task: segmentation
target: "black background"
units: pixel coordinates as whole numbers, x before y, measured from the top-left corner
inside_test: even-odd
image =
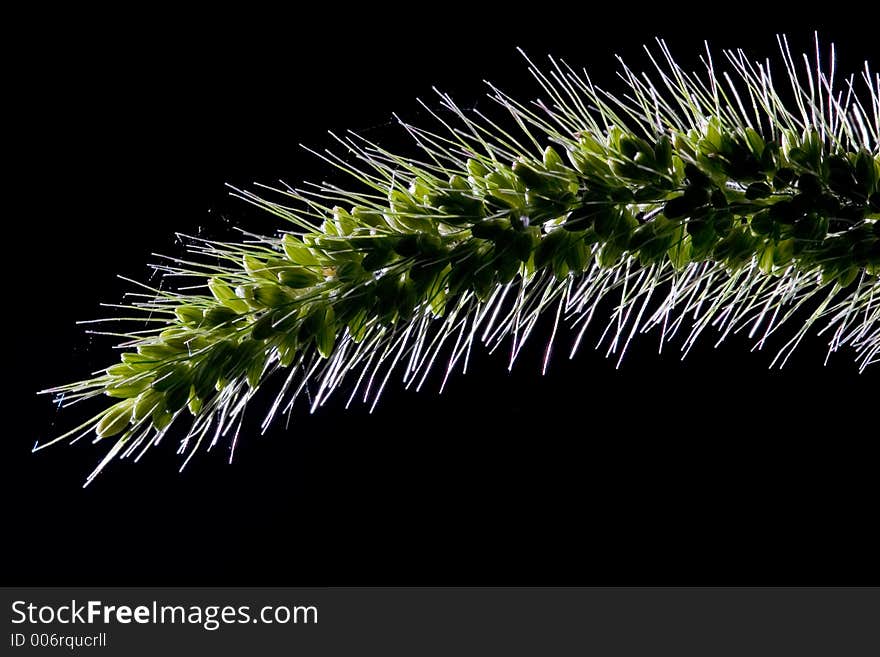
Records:
[[[877,54],[870,30],[875,17],[811,15],[807,8],[705,4],[595,7],[544,3],[460,6],[448,4],[351,10],[341,4],[295,13],[98,16],[80,14],[9,23],[9,30],[26,36],[7,63],[14,92],[6,102],[22,115],[7,126],[10,140],[21,144],[7,218],[7,366],[3,583],[23,585],[648,584],[876,584],[877,436],[877,373],[858,375],[848,353],[839,354],[823,369],[824,343],[814,337],[784,371],[768,371],[771,353],[750,353],[745,340],[733,339],[716,349],[706,339],[683,364],[673,349],[658,358],[653,337],[637,342],[621,369],[587,347],[569,362],[560,348],[547,376],[540,376],[540,338],[508,375],[504,356],[477,355],[469,375],[455,377],[447,391],[408,392],[393,384],[371,417],[363,406],[343,411],[340,397],[311,417],[302,407],[288,431],[281,424],[260,438],[256,412],[230,466],[222,449],[198,459],[181,475],[171,439],[137,464],[116,463],[88,489],[79,488],[106,448],[85,442],[30,454],[34,441],[47,439],[82,416],[58,411],[37,390],[81,377],[112,362],[111,340],[88,338],[74,322],[107,314],[98,303],[116,302],[127,287],[115,274],[145,279],[151,252],[180,253],[173,231],[225,236],[230,221],[270,234],[281,224],[228,197],[224,184],[322,179],[334,174],[297,145],[331,146],[326,130],[353,129],[394,147],[405,144],[390,114],[428,123],[415,97],[432,102],[432,84],[452,93],[464,107],[486,107],[484,77],[527,99],[537,91],[515,46],[537,57],[552,52],[614,87],[614,53],[642,68],[641,44],[664,35],[684,63],[694,66],[704,38],[716,48],[741,45],[757,56],[775,54],[775,32],[785,30],[807,48],[814,28],[838,44],[840,71],[852,71]]]

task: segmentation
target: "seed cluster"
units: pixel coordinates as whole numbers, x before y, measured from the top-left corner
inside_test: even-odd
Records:
[[[292,209],[252,196],[247,198],[304,228],[253,244],[204,244],[194,249],[223,263],[194,269],[178,266],[167,271],[201,277],[205,293],[161,293],[141,308],[167,319],[160,331],[133,339],[120,362],[96,378],[55,389],[74,399],[103,393],[119,400],[88,423],[101,438],[123,434],[118,449],[141,429],[162,433],[185,408],[193,415],[226,413],[277,368],[302,365],[310,354],[330,359],[341,340],[357,343],[377,327],[404,327],[427,316],[440,317],[467,296],[486,303],[502,286],[551,274],[558,282],[578,278],[591,268],[615,269],[627,264],[684,271],[698,263],[715,263],[729,275],[753,267],[769,278],[812,277],[817,285],[844,291],[856,283],[876,286],[880,263],[880,156],[876,147],[827,130],[823,121],[798,131],[771,112],[770,130],[732,119],[725,112],[707,113],[688,124],[671,120],[651,126],[631,125],[600,104],[605,128],[565,115],[579,129],[566,133],[553,130],[525,110],[507,104],[529,137],[528,122],[543,132],[544,150],[517,148],[506,140],[482,141],[484,148],[440,146],[445,163],[430,165],[375,150],[369,163],[378,174],[357,176],[378,194],[346,193],[325,187],[318,201],[294,193],[322,223],[317,228]],[[328,198],[351,201],[351,205],[326,204]],[[420,143],[434,136],[419,131]]]

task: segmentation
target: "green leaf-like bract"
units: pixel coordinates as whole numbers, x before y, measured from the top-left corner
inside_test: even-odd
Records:
[[[314,408],[345,381],[348,394],[375,402],[395,368],[409,385],[420,387],[441,353],[447,355],[447,374],[480,341],[494,349],[509,337],[512,362],[544,310],[565,321],[577,327],[576,349],[599,301],[613,293],[617,300],[603,339],[621,357],[634,334],[656,327],[665,341],[683,329],[686,351],[708,325],[724,334],[746,328],[760,346],[786,322],[797,324],[795,333],[773,361],[782,365],[807,331],[821,320],[832,352],[847,346],[862,370],[877,361],[880,350],[880,154],[880,81],[865,69],[863,92],[838,93],[820,67],[807,71],[807,85],[800,84],[786,44],[781,54],[795,97],[788,107],[774,87],[766,64],[751,63],[740,51],[725,53],[734,77],[719,79],[711,63],[704,78],[684,72],[659,43],[659,86],[623,67],[631,88],[625,96],[613,96],[553,59],[548,74],[531,66],[546,98],[525,106],[493,87],[491,97],[509,113],[508,125],[462,111],[442,94],[438,132],[403,124],[422,151],[419,157],[396,155],[356,135],[340,140],[349,157],[322,156],[354,177],[357,190],[328,185],[268,190],[274,200],[242,190],[234,193],[290,222],[290,232],[237,244],[190,240],[194,261],[172,260],[161,271],[196,278],[203,290],[172,292],[149,288],[150,297],[131,306],[159,322],[154,332],[131,334],[122,361],[95,378],[53,389],[68,402],[104,394],[117,401],[62,439],[94,428],[99,438],[117,437],[97,472],[115,455],[143,454],[181,415],[195,417],[180,450],[190,455],[235,430],[247,400],[278,369],[280,389],[264,427],[308,386]]]

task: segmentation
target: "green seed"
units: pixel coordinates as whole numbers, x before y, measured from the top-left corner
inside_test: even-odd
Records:
[[[671,263],[676,270],[683,270],[691,261],[692,250],[691,246],[692,240],[687,234],[683,225],[679,225],[673,232],[670,239],[671,245],[667,253]]]
[[[276,278],[274,273],[268,268],[267,263],[251,255],[244,255],[242,259],[243,268],[251,276],[257,277],[272,281]]]
[[[289,367],[293,362],[298,352],[298,343],[297,336],[293,333],[282,335],[278,343],[279,361],[282,367]]]
[[[135,367],[126,363],[119,363],[110,367],[105,370],[108,375],[121,378],[128,377],[138,374],[139,370]]]
[[[623,254],[623,250],[617,245],[612,242],[607,242],[600,250],[598,254],[597,261],[602,268],[609,268],[615,265]]]
[[[332,306],[327,306],[321,325],[316,336],[316,346],[319,353],[323,358],[329,358],[332,353],[335,341],[336,331],[334,312]]]
[[[133,412],[132,416],[134,421],[138,422],[150,415],[157,409],[164,408],[164,394],[152,389],[142,393],[135,401],[133,408]]]
[[[316,266],[320,264],[318,260],[306,245],[292,234],[285,234],[282,241],[282,246],[285,254],[290,261],[297,265],[304,266]]]
[[[290,298],[283,288],[276,284],[272,283],[263,283],[256,286],[253,291],[253,299],[258,305],[272,308],[281,306],[289,302]]]
[[[111,437],[120,433],[128,427],[132,416],[133,400],[127,399],[111,406],[95,427],[95,431],[98,437],[102,438]]]
[[[568,242],[567,231],[556,230],[543,237],[537,247],[535,252],[534,261],[536,269],[539,269],[551,262],[564,247]]]
[[[164,360],[179,355],[179,351],[165,343],[157,342],[145,344],[138,346],[138,353],[144,357],[156,361]]]
[[[769,209],[764,209],[755,214],[750,221],[750,227],[757,235],[768,235],[772,232],[774,225]]]
[[[803,173],[798,180],[798,187],[801,192],[810,196],[818,196],[822,191],[822,185],[817,176],[811,173]]]
[[[196,340],[197,333],[186,328],[182,328],[178,326],[174,326],[161,332],[158,337],[163,343],[167,345],[176,352],[181,352],[188,351],[190,346]]]
[[[860,271],[859,267],[854,266],[846,269],[839,275],[837,281],[842,288],[845,288],[852,284],[858,276]]]
[[[767,242],[763,250],[759,255],[758,264],[759,268],[763,273],[768,274],[772,272],[774,264],[774,247],[771,242]]]
[[[301,323],[298,336],[301,343],[307,343],[315,337],[321,329],[326,309],[323,305],[315,305],[310,310]]]
[[[332,210],[335,225],[340,235],[350,235],[358,226],[357,222],[354,219],[345,209],[335,205]]]
[[[791,185],[796,178],[795,172],[789,168],[780,168],[776,173],[773,179],[773,185],[776,190],[780,190]]]
[[[267,356],[265,349],[260,349],[255,353],[251,363],[249,364],[246,375],[249,387],[252,389],[256,388],[259,382],[265,367]]]
[[[671,141],[667,135],[663,135],[657,142],[654,147],[654,158],[658,167],[662,170],[668,170],[672,165],[672,145]]]
[[[460,175],[455,174],[449,177],[449,185],[452,189],[460,191],[469,192],[470,190],[470,186],[466,180]]]
[[[302,267],[288,267],[278,273],[278,279],[282,285],[293,288],[298,289],[311,287],[319,282],[319,277],[307,269]]]
[[[175,308],[175,315],[182,324],[192,327],[198,327],[202,322],[204,314],[203,308],[191,305],[183,305]]]
[[[712,185],[711,178],[696,165],[692,163],[687,163],[684,168],[684,174],[691,185],[706,188]]]
[[[189,385],[190,370],[188,366],[183,364],[175,364],[156,378],[152,386],[156,391],[164,392],[177,387],[185,387]]]
[[[254,296],[254,292],[256,285],[252,284],[238,285],[235,290],[236,296],[240,298],[246,304],[249,309],[256,309],[260,308],[260,303],[259,305]]]
[[[604,240],[610,239],[620,224],[622,217],[620,210],[614,206],[605,206],[598,208],[594,218],[594,222],[593,227],[597,235]]]
[[[547,145],[543,153],[543,163],[546,168],[551,171],[558,171],[563,170],[566,168],[563,160],[552,146]]]
[[[486,219],[476,223],[472,226],[471,231],[474,237],[482,239],[493,240],[497,239],[501,234],[510,229],[510,221],[503,219]]]
[[[269,338],[274,334],[278,333],[278,329],[275,327],[275,323],[278,318],[273,313],[268,312],[255,321],[251,330],[251,337],[255,340],[264,340]]]
[[[788,239],[775,244],[773,258],[774,265],[781,267],[787,266],[790,263],[794,253],[794,240]]]
[[[745,193],[747,199],[752,200],[766,198],[772,194],[772,189],[766,182],[755,182],[748,186]]]
[[[174,413],[163,408],[157,408],[152,414],[151,418],[154,428],[161,431],[171,424],[174,417]]]
[[[370,272],[378,271],[388,265],[394,258],[394,254],[392,250],[388,249],[389,250],[374,250],[369,252],[364,258],[362,262],[362,266],[365,271]]]
[[[212,277],[208,283],[209,289],[216,300],[240,314],[248,311],[247,304],[238,298],[234,290],[227,284],[217,277]]]
[[[524,160],[519,160],[513,164],[513,172],[520,178],[527,188],[532,189],[543,190],[549,188],[550,181],[547,177],[537,170],[529,163]]]
[[[188,402],[190,395],[191,386],[185,383],[169,389],[165,394],[165,402],[167,410],[173,413],[183,408]]]
[[[122,362],[131,366],[137,369],[149,368],[153,364],[154,360],[139,353],[126,352],[121,354],[121,358]]]
[[[485,176],[489,171],[480,161],[472,158],[468,160],[466,164],[469,174],[475,178],[481,178]]]
[[[193,395],[191,395],[187,403],[188,409],[193,416],[198,416],[201,411],[203,407],[203,401],[197,397]]]
[[[400,237],[394,247],[394,251],[399,255],[405,258],[412,257],[418,253],[418,234],[408,234]]]
[[[150,377],[142,376],[137,379],[125,379],[115,383],[109,384],[105,389],[105,394],[111,397],[125,399],[135,397],[149,387],[150,383]]]
[[[746,139],[752,152],[756,157],[760,158],[764,152],[765,143],[761,136],[751,127],[746,127],[745,130]]]
[[[196,395],[201,399],[207,400],[215,390],[215,386],[221,374],[221,369],[218,363],[218,359],[207,357],[194,370],[192,385]]]
[[[519,272],[521,267],[521,263],[514,253],[507,251],[498,254],[495,265],[499,282],[505,284],[513,280]]]
[[[204,317],[204,323],[206,326],[213,327],[219,326],[233,321],[238,318],[238,314],[231,308],[227,306],[216,306],[206,311]]]
[[[530,258],[538,242],[536,234],[536,229],[516,232],[513,240],[511,246],[514,255],[523,263],[527,262]]]
[[[575,273],[580,273],[585,269],[589,261],[590,252],[582,240],[575,239],[565,252],[565,261],[571,271]]]

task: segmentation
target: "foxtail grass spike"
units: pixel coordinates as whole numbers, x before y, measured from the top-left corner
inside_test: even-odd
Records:
[[[179,423],[189,425],[178,449],[184,466],[198,451],[223,443],[233,455],[246,405],[259,388],[273,386],[275,395],[262,429],[303,399],[315,410],[336,391],[374,406],[392,376],[419,390],[437,369],[444,385],[452,371],[464,369],[474,345],[508,352],[511,367],[544,314],[554,322],[547,353],[568,326],[573,337],[572,356],[586,340],[621,362],[632,339],[648,331],[688,352],[698,338],[711,332],[718,341],[735,332],[749,335],[756,350],[774,344],[770,365],[782,367],[809,332],[827,342],[828,354],[846,352],[862,372],[880,360],[880,77],[865,69],[844,79],[835,69],[834,48],[796,58],[782,37],[778,63],[750,61],[742,51],[728,51],[715,60],[707,47],[701,73],[681,69],[662,40],[647,51],[653,70],[641,75],[620,62],[626,93],[615,95],[594,84],[589,75],[551,58],[544,68],[528,62],[542,93],[538,101],[521,102],[490,85],[490,95],[506,118],[465,111],[440,92],[434,128],[400,123],[418,148],[418,156],[398,155],[354,133],[336,137],[338,148],[318,155],[351,177],[350,187],[324,184],[233,189],[233,194],[279,217],[287,229],[275,238],[246,234],[238,244],[187,237],[189,257],[165,259],[154,268],[181,285],[177,292],[140,285],[121,317],[128,326],[120,361],[90,379],[50,389],[66,405],[97,396],[106,406],[81,426],[40,446],[91,434],[111,447],[88,481],[115,457],[138,459]]]

